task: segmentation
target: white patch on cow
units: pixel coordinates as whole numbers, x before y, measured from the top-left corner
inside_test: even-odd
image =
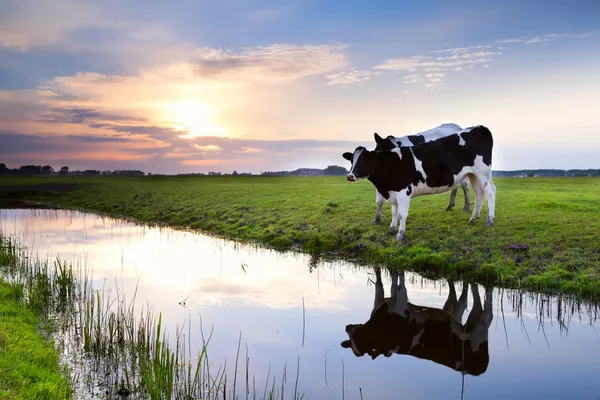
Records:
[[[422,161],[417,158],[414,154],[413,150],[411,148],[411,154],[412,154],[415,165],[416,170],[421,173],[424,179],[428,178],[427,177],[422,165]]]
[[[351,170],[347,176],[349,178],[354,181],[358,180],[359,178],[356,177],[354,173],[354,169],[357,161],[360,155],[363,151],[363,149],[358,149],[360,150],[355,151],[353,157],[352,165]]]
[[[459,145],[461,146],[465,146],[466,143],[461,134],[458,135],[459,139]]]
[[[397,147],[393,149],[392,148],[391,152],[396,153],[401,161],[402,159],[401,149],[398,147]]]

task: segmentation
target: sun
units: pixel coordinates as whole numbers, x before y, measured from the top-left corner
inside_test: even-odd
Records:
[[[190,100],[170,104],[166,107],[169,119],[173,122],[177,130],[187,132],[179,137],[183,138],[192,138],[202,136],[226,136],[224,127],[214,122],[213,122],[215,111],[209,104],[195,100]]]

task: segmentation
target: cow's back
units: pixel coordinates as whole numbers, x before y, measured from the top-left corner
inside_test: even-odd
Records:
[[[445,123],[431,129],[413,134],[397,137],[391,137],[391,139],[400,146],[407,147],[411,147],[419,144],[433,141],[460,131],[463,129],[459,125],[452,123]]]

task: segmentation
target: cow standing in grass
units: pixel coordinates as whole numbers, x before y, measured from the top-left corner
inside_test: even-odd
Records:
[[[463,130],[459,125],[452,123],[446,123],[426,131],[411,135],[400,137],[388,136],[384,140],[375,132],[376,143],[382,143],[385,141],[389,141],[392,147],[412,147],[418,144],[432,141]],[[466,178],[460,182],[464,195],[464,204],[463,211],[470,211],[470,203],[469,180]],[[385,199],[376,189],[376,215],[373,223],[378,225],[381,221],[382,207]],[[458,189],[458,187],[452,189],[449,202],[445,211],[450,211],[455,205],[455,201]],[[378,144],[374,151],[380,150],[382,146]]]
[[[405,284],[404,271],[390,271],[392,281],[389,298],[385,298],[380,269],[376,267],[375,296],[374,308],[368,321],[363,324],[349,324],[345,329],[349,339],[342,342],[341,347],[350,348],[357,358],[367,354],[373,359],[381,355],[389,357],[393,354],[402,354],[432,361],[460,372],[476,376],[483,374],[489,365],[488,332],[493,318],[492,303],[493,288],[486,288],[484,304],[482,303],[477,285],[471,285],[473,304],[466,323],[462,324],[462,316],[466,310],[468,290],[468,284],[464,283],[462,292],[458,300],[453,282],[449,282],[449,295],[442,309],[416,305],[409,301]]]
[[[377,190],[392,206],[392,220],[388,234],[394,234],[397,228],[397,240],[403,241],[406,229],[406,220],[411,199],[419,196],[446,192],[456,188],[465,177],[469,177],[476,197],[475,205],[469,222],[473,223],[479,218],[485,194],[488,204],[488,215],[485,226],[492,226],[494,221],[495,196],[496,188],[492,181],[492,160],[493,138],[488,128],[480,125],[466,129],[433,141],[419,144],[412,147],[396,147],[388,140],[381,140],[375,137],[381,151],[370,151],[359,145],[353,153],[346,152],[342,156],[353,164],[347,177],[351,183],[365,177],[374,185]]]

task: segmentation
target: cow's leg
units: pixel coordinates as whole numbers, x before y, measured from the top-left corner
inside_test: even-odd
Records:
[[[446,211],[450,211],[455,205],[455,201],[458,189],[459,188],[456,188],[452,189],[449,202],[445,210]]]
[[[396,297],[396,301],[394,310],[398,315],[403,316],[408,316],[409,312],[409,305],[405,283],[405,272],[402,270],[397,272],[399,278],[397,286]]]
[[[383,301],[384,297],[384,290],[382,282],[381,273],[381,271],[379,267],[375,267],[375,273],[376,277],[375,284],[375,290],[374,309],[378,307]]]
[[[486,287],[485,290],[484,314],[484,316],[485,322],[484,320],[485,328],[488,329],[489,328],[493,319],[493,297],[492,299],[493,292],[493,288],[491,287]]]
[[[391,236],[392,235],[396,233],[396,229],[397,229],[399,215],[398,212],[398,207],[397,203],[391,203],[391,207],[392,219],[387,235]]]
[[[466,178],[462,180],[460,184],[463,190],[464,194],[464,204],[463,211],[469,211],[471,203],[470,198],[469,181],[470,180]]]
[[[475,205],[473,209],[472,215],[468,223],[474,223],[479,217],[481,210],[483,202],[484,194],[483,188],[480,180],[475,175],[471,174],[469,177],[475,194]]]
[[[471,289],[473,300],[473,306],[470,312],[465,325],[465,330],[467,334],[474,331],[482,318],[483,310],[477,284],[471,284]]]
[[[397,293],[398,289],[398,285],[399,275],[398,270],[390,270],[391,284],[390,292],[390,296],[395,296]]]
[[[483,189],[487,200],[488,208],[488,215],[485,226],[488,227],[493,225],[495,216],[495,198],[496,188],[493,183],[491,175],[491,171],[479,180],[483,183]]]
[[[375,219],[373,220],[373,224],[377,224],[381,223],[381,221],[382,207],[385,199],[384,198],[376,189],[376,207],[377,205]]]
[[[443,310],[452,315],[453,315],[455,310],[457,307],[457,302],[455,286],[453,281],[448,280],[449,290],[448,298],[447,299],[445,303],[444,302]]]
[[[462,291],[460,296],[458,300],[458,308],[457,313],[455,318],[459,321],[462,321],[462,317],[465,311],[466,311],[468,298],[468,283],[464,282],[463,281],[462,287]]]
[[[408,190],[403,190],[403,191],[396,193],[396,198],[398,206],[398,213],[400,217],[400,227],[397,234],[396,239],[399,241],[403,241],[405,236],[406,226],[406,221],[408,214],[410,202],[410,198]]]

